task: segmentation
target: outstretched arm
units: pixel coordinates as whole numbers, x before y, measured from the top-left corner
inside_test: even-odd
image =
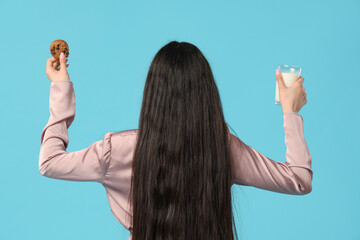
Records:
[[[231,156],[234,166],[232,170],[233,174],[233,181],[235,184],[251,186],[271,191],[288,194],[303,195],[312,192],[312,183],[313,173],[311,169],[311,165],[312,159],[305,140],[303,132],[303,119],[301,115],[295,112],[287,112],[283,113],[284,119],[285,143],[287,147],[285,163],[275,161],[267,157],[242,141],[231,133],[230,136],[230,142]]]
[[[41,147],[39,157],[39,172],[43,175],[52,178],[76,181],[96,181],[101,183],[105,175],[110,162],[110,143],[112,132],[106,133],[103,139],[95,142],[88,147],[79,151],[71,152],[65,152],[69,142],[68,129],[75,117],[75,96],[72,81],[58,81],[56,82],[51,82],[50,89],[50,117],[47,124],[44,128],[41,134]]]

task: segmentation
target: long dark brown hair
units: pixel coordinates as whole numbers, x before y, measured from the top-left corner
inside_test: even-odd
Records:
[[[131,232],[133,240],[198,240],[202,239],[229,240],[238,239],[232,209],[231,180],[231,163],[228,149],[228,128],[224,118],[220,97],[209,63],[199,49],[191,43],[171,41],[160,49],[155,56],[150,66],[146,79],[140,116],[137,142],[132,165],[131,193],[129,199],[132,205],[133,217]]]

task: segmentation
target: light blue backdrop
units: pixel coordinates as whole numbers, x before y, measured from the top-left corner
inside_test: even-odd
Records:
[[[137,128],[145,79],[151,61],[158,50],[171,40],[188,41],[198,46],[210,63],[219,89],[226,120],[244,142],[276,161],[285,162],[286,147],[284,141],[282,107],[274,105],[276,65],[280,63],[302,66],[308,102],[300,112],[304,119],[304,133],[313,161],[314,180],[312,193],[302,196],[286,195],[249,187],[233,186],[239,236],[245,240],[275,239],[279,240],[328,239],[360,239],[360,181],[359,132],[360,6],[360,0],[324,1],[191,1],[69,1],[24,1],[0,0],[0,80],[1,120],[0,239],[72,240],[79,239],[127,239],[129,233],[112,215],[104,189],[99,183],[63,181],[44,177],[38,171],[40,135],[49,118],[49,92],[50,82],[45,75],[46,61],[50,56],[49,46],[54,39],[65,39],[70,45],[69,73],[74,85],[76,97],[76,117],[69,130],[70,140],[68,151],[77,151],[102,138],[106,132]]]

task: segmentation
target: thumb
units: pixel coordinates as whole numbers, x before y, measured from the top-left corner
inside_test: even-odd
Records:
[[[65,72],[67,71],[66,64],[66,58],[64,53],[62,52],[61,52],[59,60],[60,60],[60,71],[65,71]]]
[[[286,88],[286,86],[283,80],[282,75],[280,71],[280,70],[277,69],[276,72],[276,79],[278,83],[279,89],[281,89]]]
[[[303,84],[304,80],[304,78],[302,77],[300,77],[296,80],[301,84]]]

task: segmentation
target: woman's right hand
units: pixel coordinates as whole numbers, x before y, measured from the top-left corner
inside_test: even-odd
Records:
[[[48,78],[51,82],[64,81],[70,81],[69,72],[68,74],[67,68],[69,65],[70,64],[66,64],[68,59],[66,59],[66,58],[63,52],[62,52],[60,56],[60,59],[57,59],[53,57],[48,59],[47,61],[46,74]],[[57,67],[61,66],[60,67],[60,68]]]
[[[306,96],[305,89],[302,85],[303,81],[304,83],[304,79],[300,76],[296,81],[292,83],[290,87],[287,87],[284,82],[280,71],[277,68],[276,73],[276,78],[279,88],[279,93],[280,103],[284,112],[299,112],[303,105],[305,105],[307,102]]]

